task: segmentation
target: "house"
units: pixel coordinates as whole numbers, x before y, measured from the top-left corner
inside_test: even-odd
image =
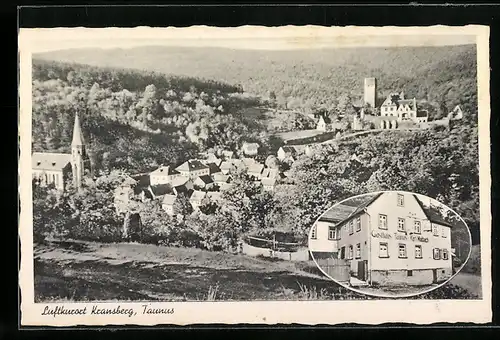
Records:
[[[193,181],[193,183],[194,187],[199,189],[210,190],[215,184],[213,180],[210,176],[206,175],[198,177]]]
[[[256,163],[249,166],[247,172],[248,174],[256,179],[260,179],[261,177],[262,172],[264,168],[264,165],[259,163]]]
[[[32,178],[38,185],[43,186],[53,185],[58,190],[65,190],[68,181],[71,176],[74,188],[80,189],[82,186],[83,177],[90,164],[89,159],[87,156],[86,147],[80,125],[78,112],[75,117],[73,132],[73,137],[71,145],[71,154],[59,153],[36,152],[32,154]]]
[[[232,159],[234,156],[234,151],[227,150],[223,150],[222,153],[223,158],[227,160]]]
[[[329,131],[329,130],[331,126],[331,121],[329,117],[321,115],[319,119],[317,124],[316,129],[320,131],[325,132]]]
[[[250,143],[244,142],[242,146],[242,150],[244,155],[251,156],[255,156],[258,154],[259,144],[257,143]]]
[[[279,176],[279,169],[265,168],[264,168],[261,175],[261,178],[278,178]]]
[[[463,117],[463,112],[460,106],[458,104],[448,115],[449,120],[461,120]]]
[[[209,167],[198,160],[188,160],[176,168],[175,170],[179,172],[181,176],[187,177],[188,178],[193,179],[197,177],[210,174],[210,169]]]
[[[262,178],[261,183],[263,187],[264,190],[269,191],[273,191],[275,187],[277,180],[276,178]]]
[[[236,170],[236,168],[234,164],[228,161],[223,161],[220,166],[220,169],[222,173],[226,175]]]
[[[295,161],[295,158],[298,153],[296,149],[292,146],[282,146],[284,147],[280,147],[277,153],[277,156],[278,160],[283,161],[281,162]]]
[[[169,184],[160,184],[156,185],[151,185],[147,188],[150,194],[150,198],[154,200],[158,199],[162,199],[164,195],[169,194],[173,194],[174,192],[174,188]]]
[[[160,166],[159,168],[150,173],[150,181],[151,185],[153,185],[166,184],[171,182],[176,178],[181,176],[181,174],[176,170],[170,166]]]
[[[221,192],[224,191],[225,191],[229,190],[232,186],[232,184],[230,183],[221,183],[220,185],[219,183],[219,188]]]
[[[162,208],[168,215],[173,216],[174,214],[174,203],[176,199],[176,195],[172,194],[167,194],[163,196],[162,207]]]
[[[222,184],[229,183],[230,177],[229,175],[226,175],[222,173],[217,173],[212,176],[212,178],[214,183],[219,186]]]
[[[369,284],[386,285],[402,284],[415,285],[427,285],[446,281],[453,273],[451,255],[451,225],[436,213],[430,204],[424,204],[424,199],[414,194],[402,192],[383,192],[356,198],[357,204],[344,202],[333,207],[322,216],[312,228],[309,237],[309,248],[315,257],[326,253],[338,261],[343,261],[348,265],[352,276]]]
[[[205,198],[207,193],[203,191],[195,190],[190,194],[189,200],[193,208],[193,210],[197,210],[203,203],[204,198]]]
[[[414,121],[417,123],[427,123],[428,121],[428,111],[424,110],[417,110],[416,117]]]
[[[208,166],[208,163],[213,163],[217,165],[218,166],[220,166],[220,164],[222,161],[221,159],[216,156],[216,155],[212,153],[207,153],[205,157],[205,162]]]
[[[397,121],[412,121],[417,122],[417,106],[415,98],[411,99],[405,99],[404,92],[398,93],[392,92],[394,93],[390,93],[382,104],[380,110],[380,115],[384,117],[397,117]]]
[[[222,193],[218,192],[211,191],[206,193],[206,198],[210,201],[215,203],[219,203],[222,198]]]

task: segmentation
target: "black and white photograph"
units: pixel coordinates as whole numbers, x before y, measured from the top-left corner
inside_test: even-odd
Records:
[[[480,257],[468,262],[471,251],[471,238],[469,229],[463,220],[449,208],[430,198],[419,194],[394,191],[367,194],[350,198],[337,204],[325,212],[312,227],[309,236],[309,248],[316,263],[321,270],[336,282],[363,293],[376,296],[408,297],[436,289],[457,275],[452,284],[456,283],[464,288],[464,294],[456,298],[481,297],[481,275],[469,266],[480,264]],[[463,273],[459,273],[466,263],[470,264]]]
[[[98,306],[99,315],[116,314],[115,304],[136,304],[139,315],[169,313],[154,308],[155,304],[201,302],[208,308],[211,302],[277,302],[338,301],[435,300],[481,301],[489,295],[488,267],[490,220],[482,220],[490,190],[479,185],[481,170],[489,177],[489,164],[480,164],[480,131],[489,117],[489,103],[480,111],[479,58],[489,46],[479,46],[478,27],[447,27],[394,31],[381,28],[361,28],[349,37],[347,28],[315,28],[313,41],[308,27],[284,28],[244,27],[227,30],[220,28],[72,28],[25,30],[24,78],[25,94],[21,116],[21,176],[27,215],[21,229],[22,255],[28,258],[23,273],[32,286],[23,287],[35,306],[57,314],[74,304]],[[65,305],[57,312],[51,306]]]

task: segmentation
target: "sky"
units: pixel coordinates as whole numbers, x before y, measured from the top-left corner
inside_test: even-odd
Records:
[[[55,28],[21,29],[20,36],[20,45],[30,49],[34,53],[77,48],[131,48],[141,46],[176,46],[199,47],[220,47],[236,49],[286,50],[299,49],[354,47],[362,46],[366,47],[397,46],[437,46],[467,44],[476,44],[476,35],[475,26],[451,27],[446,26],[416,27],[405,28],[399,27],[346,27],[294,26],[272,27],[246,26],[231,28],[224,28],[201,26],[195,26],[186,28],[152,28],[148,27],[128,28]]]

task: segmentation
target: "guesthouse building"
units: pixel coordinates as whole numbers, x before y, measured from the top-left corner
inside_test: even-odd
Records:
[[[388,286],[405,284],[412,285],[428,285],[445,281],[451,277],[453,272],[452,265],[451,224],[445,220],[437,209],[414,194],[398,192],[384,192],[368,196],[359,197],[335,206],[322,216],[312,228],[309,237],[309,248],[315,257],[340,259],[349,266],[350,275],[370,285]]]

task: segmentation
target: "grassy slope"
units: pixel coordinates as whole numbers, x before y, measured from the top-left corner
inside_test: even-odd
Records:
[[[319,274],[313,263],[295,263],[284,261],[272,261],[240,255],[233,255],[196,249],[176,248],[137,244],[104,244],[84,242],[59,242],[45,245],[35,245],[35,298],[36,302],[73,300],[80,301],[147,301],[226,300],[295,300],[328,299],[362,299],[366,298],[337,285]],[[429,298],[440,298],[442,293],[430,293]],[[446,287],[448,292],[456,289],[452,287]],[[464,299],[464,292],[459,292]]]

